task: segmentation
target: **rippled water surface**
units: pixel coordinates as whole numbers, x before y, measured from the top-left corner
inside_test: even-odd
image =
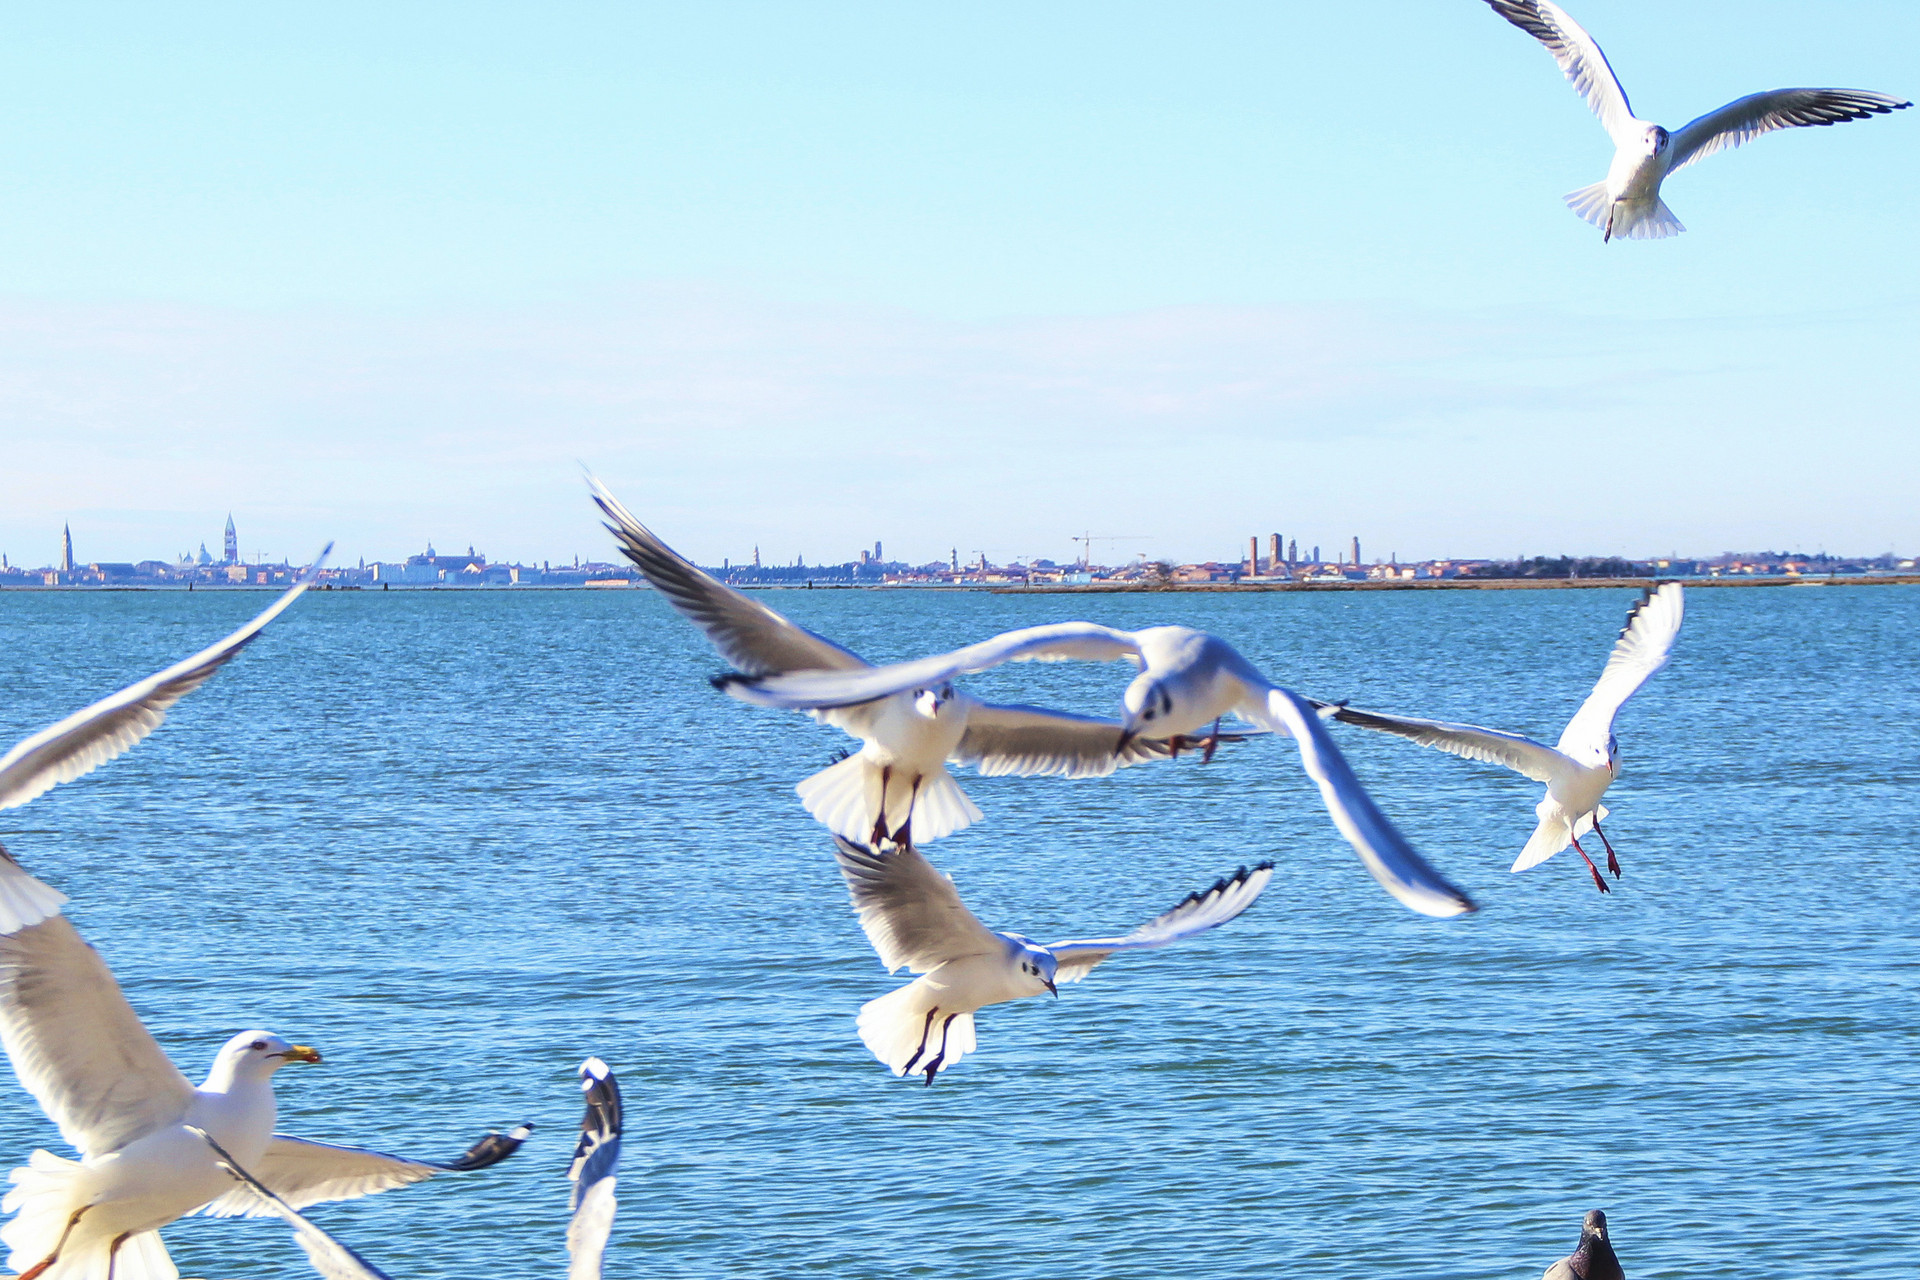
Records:
[[[889,1077],[854,1037],[855,1010],[890,987],[848,908],[826,839],[790,790],[846,741],[835,730],[731,702],[707,687],[720,662],[651,592],[312,594],[131,755],[0,818],[0,840],[74,900],[69,910],[169,1051],[196,1080],[229,1033],[258,1023],[323,1049],[328,1062],[278,1077],[286,1132],[448,1156],[488,1127],[537,1120],[536,1141],[503,1167],[314,1212],[397,1277],[560,1276],[577,1061],[598,1052],[620,1071],[632,1112],[610,1275],[714,1277],[1532,1277],[1573,1245],[1584,1209],[1604,1206],[1632,1277],[1908,1277],[1920,1190],[1920,941],[1916,941],[1920,589],[1693,590],[1675,659],[1620,716],[1623,774],[1607,798],[1626,878],[1603,899],[1570,853],[1514,877],[1539,788],[1505,771],[1342,729],[1354,766],[1419,847],[1484,905],[1448,923],[1414,916],[1379,892],[1331,827],[1283,741],[1082,782],[961,776],[987,820],[928,849],[984,920],[1045,939],[1127,928],[1242,863],[1273,858],[1280,873],[1251,914],[1185,947],[1118,958],[1061,997],[983,1011],[979,1052],[928,1088]],[[908,656],[1011,627],[1084,616],[1126,627],[1176,620],[1222,633],[1277,679],[1322,698],[1556,736],[1596,675],[1632,593],[1608,590],[1172,597],[794,591],[759,597],[877,661]],[[259,593],[0,594],[0,736],[11,741],[197,648],[267,603]],[[225,1280],[307,1273],[281,1226],[194,1220],[166,1231],[182,1273]],[[1110,713],[1127,670],[1074,664],[1012,667],[971,681],[975,693]],[[10,1080],[0,1091],[0,1161],[60,1139]]]

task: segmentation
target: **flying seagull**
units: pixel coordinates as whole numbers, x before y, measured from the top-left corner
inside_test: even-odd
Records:
[[[862,748],[796,785],[805,808],[837,835],[869,843],[926,843],[966,827],[983,816],[946,769],[947,762],[976,766],[983,775],[1105,776],[1122,767],[1170,757],[1198,740],[1144,741],[1116,753],[1117,722],[1028,706],[993,704],[974,699],[943,678],[903,687],[872,699],[816,712],[816,717],[862,741]],[[644,527],[603,485],[590,480],[594,497],[623,551],[676,610],[701,629],[737,673],[715,680],[724,689],[737,679],[804,671],[871,671],[860,657],[711,578]]]
[[[1578,1245],[1572,1254],[1556,1262],[1546,1270],[1542,1280],[1624,1280],[1624,1273],[1609,1241],[1605,1212],[1596,1209],[1586,1212]]]
[[[1076,982],[1116,951],[1165,946],[1222,925],[1252,906],[1272,876],[1272,863],[1242,869],[1123,936],[1038,944],[1019,934],[990,931],[962,902],[953,883],[912,846],[877,851],[836,836],[836,856],[862,927],[889,973],[904,967],[922,977],[862,1007],[856,1026],[865,1045],[897,1076],[920,1071],[929,1086],[939,1071],[976,1049],[973,1012],[985,1006],[1056,991],[1059,982]]]
[[[805,671],[737,679],[726,686],[734,696],[760,705],[830,711],[942,682],[1009,661],[1074,659],[1131,662],[1139,671],[1122,695],[1124,719],[1111,729],[1106,749],[1126,754],[1149,742],[1172,746],[1204,731],[1215,734],[1223,717],[1231,714],[1296,740],[1303,768],[1317,786],[1330,817],[1383,888],[1412,910],[1441,918],[1474,910],[1473,902],[1422,858],[1379,810],[1344,759],[1312,706],[1297,694],[1271,683],[1225,640],[1187,627],[1161,626],[1130,632],[1081,621],[1014,630],[953,652],[886,667],[836,671]]]
[[[1612,726],[1620,706],[1667,662],[1683,618],[1683,589],[1671,581],[1646,592],[1633,606],[1597,683],[1552,748],[1523,735],[1474,726],[1377,714],[1346,707],[1332,708],[1331,715],[1342,722],[1391,733],[1462,757],[1501,764],[1548,786],[1536,809],[1539,825],[1511,868],[1515,873],[1536,865],[1573,844],[1603,894],[1609,888],[1576,837],[1592,829],[1606,848],[1609,872],[1619,878],[1618,858],[1598,823],[1609,811],[1599,801],[1619,772],[1620,754]]]
[[[1674,132],[1634,116],[1627,97],[1596,41],[1552,0],[1487,0],[1495,12],[1544,44],[1615,142],[1616,153],[1606,179],[1566,195],[1565,201],[1576,214],[1604,231],[1604,238],[1659,239],[1685,230],[1659,196],[1664,178],[1703,158],[1775,130],[1800,126],[1827,126],[1906,108],[1911,103],[1884,93],[1853,89],[1787,88],[1752,94],[1722,106]]]
[[[567,1233],[570,1262],[568,1280],[600,1280],[602,1257],[616,1208],[614,1193],[622,1119],[619,1086],[606,1064],[595,1056],[582,1064],[579,1075],[586,1102],[581,1135],[568,1175],[575,1183],[573,1211]],[[261,1213],[280,1216],[293,1227],[295,1237],[317,1272],[328,1280],[391,1280],[389,1275],[300,1213],[243,1167],[210,1135],[195,1129],[212,1150],[220,1168],[243,1187]]]
[[[83,1157],[74,1161],[40,1149],[9,1177],[13,1185],[0,1208],[15,1215],[0,1232],[19,1280],[173,1280],[176,1275],[158,1229],[195,1210],[223,1216],[257,1211],[245,1190],[235,1189],[195,1130],[211,1135],[278,1195],[294,1206],[362,1196],[451,1171],[485,1169],[518,1149],[526,1130],[490,1135],[456,1160],[435,1163],[277,1135],[272,1076],[288,1062],[318,1063],[320,1054],[263,1030],[243,1031],[221,1047],[203,1084],[193,1087],[142,1025],[106,965],[64,916],[54,915],[0,939],[0,1038],[20,1082]],[[0,864],[0,877],[24,876],[11,862]]]
[[[294,585],[265,610],[236,631],[186,659],[89,706],[26,738],[0,758],[0,810],[22,806],[60,783],[71,781],[130,749],[158,727],[174,704],[196,689],[262,633],[263,629],[307,590],[331,549],[330,542]],[[6,934],[48,918],[66,898],[35,880],[0,876],[0,934]]]

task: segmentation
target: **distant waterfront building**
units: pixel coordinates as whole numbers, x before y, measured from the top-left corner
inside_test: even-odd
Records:
[[[202,540],[195,562],[198,566],[207,566],[212,564],[212,558],[205,545]]]
[[[228,514],[224,532],[224,553],[223,564],[232,565],[239,563],[239,557],[237,545],[237,531],[231,513]]]
[[[1352,563],[1357,567],[1362,563],[1361,558],[1361,546],[1359,538],[1356,534],[1352,540]]]
[[[70,525],[63,525],[63,547],[60,572],[71,576],[75,568],[72,542],[70,530]]]
[[[761,568],[760,550],[756,543],[753,549],[753,567],[757,569]]]
[[[951,558],[950,563],[951,571],[955,573],[959,573],[959,565],[957,555],[957,547],[950,550],[950,556]]]
[[[880,540],[875,541],[873,553],[873,562],[880,563],[884,561],[882,550],[882,544]]]

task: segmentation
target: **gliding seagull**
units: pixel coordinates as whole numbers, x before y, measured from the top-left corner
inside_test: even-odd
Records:
[[[1849,89],[1787,88],[1748,95],[1702,116],[1675,132],[1634,116],[1625,94],[1596,41],[1552,0],[1487,0],[1494,11],[1544,44],[1601,122],[1618,148],[1606,179],[1566,195],[1565,201],[1576,214],[1604,231],[1604,238],[1662,239],[1686,230],[1659,197],[1665,177],[1715,152],[1736,147],[1767,132],[1795,126],[1827,126],[1906,108],[1910,102],[1883,93]]]
[[[881,853],[836,836],[836,857],[863,929],[889,973],[904,967],[922,977],[861,1007],[857,1027],[864,1044],[898,1077],[919,1070],[929,1086],[939,1071],[976,1049],[973,1013],[984,1006],[1057,991],[1058,982],[1076,982],[1116,951],[1165,946],[1222,925],[1249,908],[1271,879],[1273,863],[1262,863],[1190,895],[1170,910],[1120,937],[1059,942],[1042,946],[1021,935],[989,930],[962,902],[951,879],[936,870],[917,849],[905,845]]]
[[[1124,719],[1108,743],[1108,750],[1131,753],[1147,742],[1180,743],[1234,715],[1297,741],[1303,769],[1316,784],[1330,817],[1383,888],[1412,910],[1441,918],[1474,910],[1473,902],[1422,858],[1375,805],[1338,750],[1313,707],[1295,693],[1271,683],[1229,644],[1207,633],[1180,626],[1158,626],[1131,633],[1083,621],[1018,629],[949,653],[886,667],[841,671],[809,671],[736,679],[727,685],[728,693],[759,705],[797,709],[831,709],[853,705],[1012,661],[1077,659],[1099,661],[1126,659],[1140,670],[1123,694]]]
[[[1118,768],[1173,756],[1186,742],[1143,741],[1117,753],[1112,747],[1119,727],[1115,722],[1034,707],[985,703],[953,688],[950,678],[905,685],[867,700],[814,711],[815,717],[863,741],[860,750],[800,782],[795,788],[807,810],[839,836],[870,843],[926,843],[967,826],[983,816],[946,770],[947,762],[975,765],[983,775],[1103,777]],[[725,689],[735,680],[802,671],[867,671],[873,668],[848,650],[801,627],[705,574],[646,528],[597,481],[590,481],[595,499],[623,551],[680,614],[700,628],[737,673],[715,679]]]
[[[1376,714],[1342,706],[1332,710],[1333,719],[1390,733],[1463,757],[1501,764],[1549,787],[1536,809],[1539,825],[1511,868],[1515,873],[1537,865],[1572,844],[1583,859],[1601,893],[1609,889],[1576,837],[1590,829],[1599,835],[1607,850],[1608,868],[1617,879],[1620,873],[1617,857],[1597,823],[1609,813],[1599,801],[1618,773],[1620,757],[1612,723],[1621,705],[1666,663],[1683,618],[1683,591],[1680,583],[1669,582],[1647,592],[1635,603],[1595,687],[1569,723],[1552,749],[1523,735],[1473,726]]]
[[[0,1209],[15,1215],[0,1232],[20,1280],[176,1280],[159,1228],[197,1209],[223,1216],[255,1211],[222,1171],[198,1133],[210,1135],[295,1206],[356,1197],[432,1177],[436,1172],[483,1169],[517,1150],[525,1131],[489,1136],[456,1161],[429,1162],[276,1135],[272,1076],[288,1062],[318,1063],[319,1053],[261,1030],[242,1032],[220,1048],[205,1082],[196,1088],[182,1075],[137,1018],[106,965],[65,917],[57,914],[0,938],[0,1037],[17,1077],[83,1158],[75,1161],[38,1149],[25,1167],[15,1169]],[[10,861],[0,861],[0,880],[27,875]]]
[[[291,588],[272,605],[236,631],[186,659],[89,706],[26,738],[0,758],[0,810],[22,806],[60,783],[71,781],[130,749],[158,727],[174,704],[196,689],[261,634],[265,627],[307,590],[332,547],[330,542]],[[66,897],[30,877],[0,877],[0,935],[37,923],[58,911]]]

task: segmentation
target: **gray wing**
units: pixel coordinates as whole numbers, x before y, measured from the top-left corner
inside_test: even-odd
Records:
[[[624,1109],[617,1080],[604,1062],[595,1057],[587,1059],[580,1068],[580,1081],[585,1098],[585,1112],[581,1122],[581,1134],[568,1175],[575,1185],[572,1197],[572,1214],[566,1234],[570,1261],[568,1280],[600,1280],[604,1253],[617,1208],[616,1189]]]
[[[866,934],[888,973],[903,967],[920,974],[946,961],[965,956],[990,953],[1003,945],[962,902],[951,879],[938,871],[915,847],[898,848],[883,853],[835,836],[837,862],[849,889],[851,901]]]
[[[1550,782],[1555,764],[1562,758],[1559,752],[1525,736],[1481,727],[1372,713],[1342,706],[1333,713],[1333,718],[1341,722],[1406,737],[1416,743],[1470,759],[1501,764],[1535,781]]]
[[[255,1207],[254,1216],[279,1216],[292,1226],[295,1239],[306,1254],[315,1271],[327,1280],[392,1280],[389,1276],[353,1250],[307,1219],[248,1172],[215,1140],[203,1130],[188,1125],[190,1131],[199,1135],[213,1151],[217,1164],[240,1184],[239,1193],[251,1200]]]
[[[1792,127],[1827,126],[1906,108],[1912,103],[1887,94],[1851,89],[1787,88],[1748,95],[1697,118],[1673,134],[1670,173],[1717,152],[1741,145],[1765,133]]]
[[[1683,586],[1673,581],[1644,593],[1632,608],[1596,686],[1563,731],[1558,746],[1561,751],[1579,758],[1605,757],[1613,721],[1620,706],[1667,662],[1684,616]]]
[[[1263,718],[1268,727],[1295,737],[1303,769],[1317,785],[1330,817],[1382,888],[1409,908],[1428,916],[1448,917],[1476,910],[1474,902],[1419,855],[1372,801],[1337,748],[1320,717],[1306,701],[1287,689],[1271,688]]]
[[[20,1081],[72,1146],[87,1156],[104,1156],[163,1126],[179,1122],[192,1102],[193,1088],[138,1019],[103,960],[64,917],[55,915],[0,939],[0,1039]]]
[[[203,684],[256,637],[309,587],[331,548],[329,543],[298,581],[271,606],[241,628],[189,658],[85,708],[22,741],[0,759],[0,810],[21,806],[52,787],[74,779],[128,750],[156,729],[174,703]]]
[[[1164,946],[1200,934],[1235,918],[1255,902],[1271,878],[1274,864],[1265,861],[1250,870],[1242,866],[1234,876],[1217,880],[1209,889],[1191,894],[1166,912],[1119,938],[1063,941],[1047,945],[1057,960],[1056,982],[1076,982],[1116,951]]]
[[[829,640],[803,628],[719,582],[685,559],[638,521],[602,484],[589,478],[594,500],[608,519],[606,526],[619,542],[623,552],[681,615],[700,628],[726,661],[740,672],[756,676],[803,670],[853,670],[867,665],[856,655]]]
[[[1575,1272],[1573,1268],[1573,1258],[1569,1256],[1561,1259],[1550,1266],[1544,1274],[1542,1280],[1583,1280]]]
[[[253,1171],[259,1181],[296,1210],[327,1201],[352,1199],[425,1180],[443,1172],[472,1172],[492,1166],[512,1155],[524,1142],[533,1126],[523,1124],[506,1134],[491,1133],[453,1160],[433,1161],[397,1156],[369,1149],[316,1142],[275,1134]],[[199,1211],[215,1217],[260,1216],[264,1211],[250,1191],[241,1187]]]
[[[0,845],[0,935],[12,934],[57,914],[68,897],[32,876]]]
[[[1059,776],[1074,778],[1106,776],[1120,768],[1172,757],[1179,750],[1199,750],[1205,739],[1185,735],[1174,739],[1131,739],[1123,751],[1114,752],[1121,735],[1121,723],[1110,719],[1071,714],[1025,705],[976,703],[969,709],[966,728],[950,760],[975,766],[982,775]],[[1220,734],[1221,743],[1244,741],[1246,733]]]
[[[921,659],[854,671],[818,672],[723,678],[719,683],[732,696],[758,705],[809,710],[857,705],[910,690],[937,686],[959,676],[988,669],[1010,661],[1110,660],[1138,657],[1138,643],[1130,633],[1086,622],[1070,622],[1014,630],[967,647]]]
[[[1634,120],[1627,96],[1596,41],[1552,0],[1487,0],[1495,12],[1542,43],[1609,133],[1618,142]]]

